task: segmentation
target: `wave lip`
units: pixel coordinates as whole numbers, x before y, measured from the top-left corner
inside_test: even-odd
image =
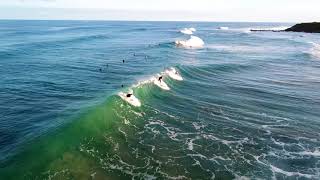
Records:
[[[178,46],[180,46],[188,48],[202,48],[204,45],[204,41],[200,38],[196,36],[191,36],[190,39],[186,40],[179,40],[175,41],[175,44]]]

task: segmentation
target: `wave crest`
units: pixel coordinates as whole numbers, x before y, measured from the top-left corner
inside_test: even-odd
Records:
[[[192,35],[194,31],[195,33],[196,29],[194,28],[183,28],[183,29],[179,31],[182,33],[188,35]]]
[[[204,41],[200,38],[196,36],[191,36],[190,39],[186,40],[178,40],[174,43],[178,46],[180,46],[188,48],[202,48],[204,45]]]

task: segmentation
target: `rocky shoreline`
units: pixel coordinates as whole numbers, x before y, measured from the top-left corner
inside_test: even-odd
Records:
[[[265,29],[267,30],[259,29],[252,29],[249,31],[256,32],[297,32],[314,33],[320,33],[320,22],[314,22],[310,23],[303,23],[297,24],[291,27],[284,30],[271,30]]]
[[[292,27],[285,30],[287,32],[298,32],[315,33],[320,33],[320,23],[318,22],[315,22],[311,23],[303,23],[297,24],[293,26]]]

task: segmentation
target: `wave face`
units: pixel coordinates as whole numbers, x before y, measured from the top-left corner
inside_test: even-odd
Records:
[[[320,42],[320,38],[316,34],[259,32],[245,33],[232,29],[244,29],[248,27],[268,27],[287,26],[287,24],[275,24],[168,22],[30,21],[0,21],[0,160],[0,179],[194,179],[319,179],[320,149],[320,63],[317,56],[311,54],[316,47],[308,42]],[[197,35],[206,42],[206,47],[199,49],[186,49],[176,47],[173,42],[183,36],[176,31],[185,27],[197,27]],[[117,95],[120,92],[131,92],[139,101],[141,106],[134,107]],[[161,75],[170,90],[164,90],[155,85],[152,80]],[[216,30],[220,27],[229,27],[228,31]]]

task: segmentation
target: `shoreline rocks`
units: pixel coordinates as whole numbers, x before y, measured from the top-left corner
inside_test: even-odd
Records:
[[[264,29],[250,29],[251,32],[297,32],[314,33],[320,33],[320,22],[313,22],[311,23],[303,23],[297,24],[291,27],[284,30]]]
[[[287,32],[298,32],[315,33],[320,33],[320,23],[318,22],[314,22],[310,23],[303,23],[297,24],[285,30]]]

